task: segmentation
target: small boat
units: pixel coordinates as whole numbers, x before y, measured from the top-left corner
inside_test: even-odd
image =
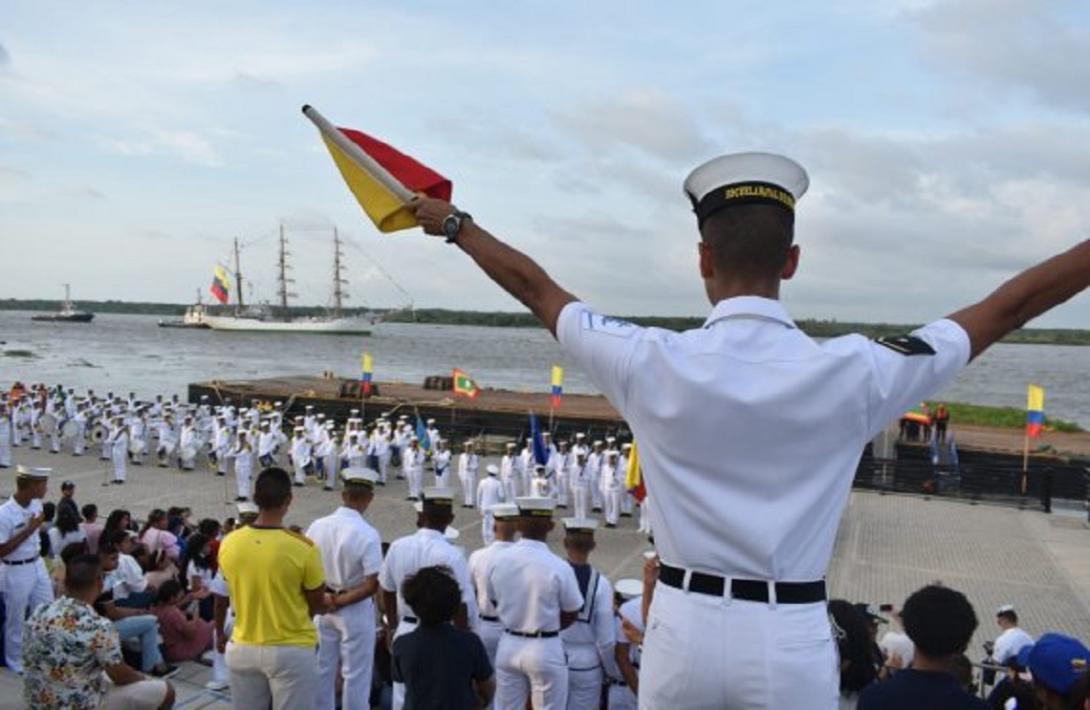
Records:
[[[69,284],[64,284],[65,292],[65,298],[59,311],[55,313],[34,315],[30,318],[34,321],[45,322],[56,322],[89,323],[94,318],[94,314],[90,312],[76,310],[70,299],[70,288]]]
[[[188,307],[182,319],[159,319],[158,326],[162,328],[201,329],[208,329],[211,327],[204,322],[205,306],[201,301],[200,291],[198,288],[196,304]]]

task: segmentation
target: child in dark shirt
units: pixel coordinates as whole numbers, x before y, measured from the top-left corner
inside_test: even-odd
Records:
[[[461,594],[457,583],[446,567],[434,566],[423,568],[403,582],[402,595],[419,621],[417,629],[396,639],[393,645],[392,664],[392,680],[406,685],[404,710],[466,710],[487,706],[495,691],[493,670],[482,642],[475,634],[455,628],[451,622],[461,603]]]

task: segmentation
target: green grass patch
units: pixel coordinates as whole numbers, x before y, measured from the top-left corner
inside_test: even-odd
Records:
[[[1026,421],[1026,410],[1010,407],[999,407],[953,402],[943,402],[950,413],[951,426],[955,427],[960,424],[1019,429],[1024,428]],[[1062,432],[1080,432],[1084,430],[1076,423],[1046,417],[1046,428]],[[933,414],[939,402],[932,401],[928,403]]]

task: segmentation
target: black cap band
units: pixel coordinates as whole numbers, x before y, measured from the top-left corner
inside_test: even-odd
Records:
[[[709,217],[720,210],[729,206],[745,204],[769,204],[778,205],[794,215],[795,199],[790,192],[775,184],[764,182],[741,182],[722,186],[711,191],[697,202],[690,194],[698,220],[698,226],[702,226]]]

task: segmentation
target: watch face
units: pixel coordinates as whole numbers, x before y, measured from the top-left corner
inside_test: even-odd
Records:
[[[456,235],[459,230],[460,225],[460,221],[456,215],[451,215],[446,217],[442,225],[444,234],[448,237],[452,237]]]

